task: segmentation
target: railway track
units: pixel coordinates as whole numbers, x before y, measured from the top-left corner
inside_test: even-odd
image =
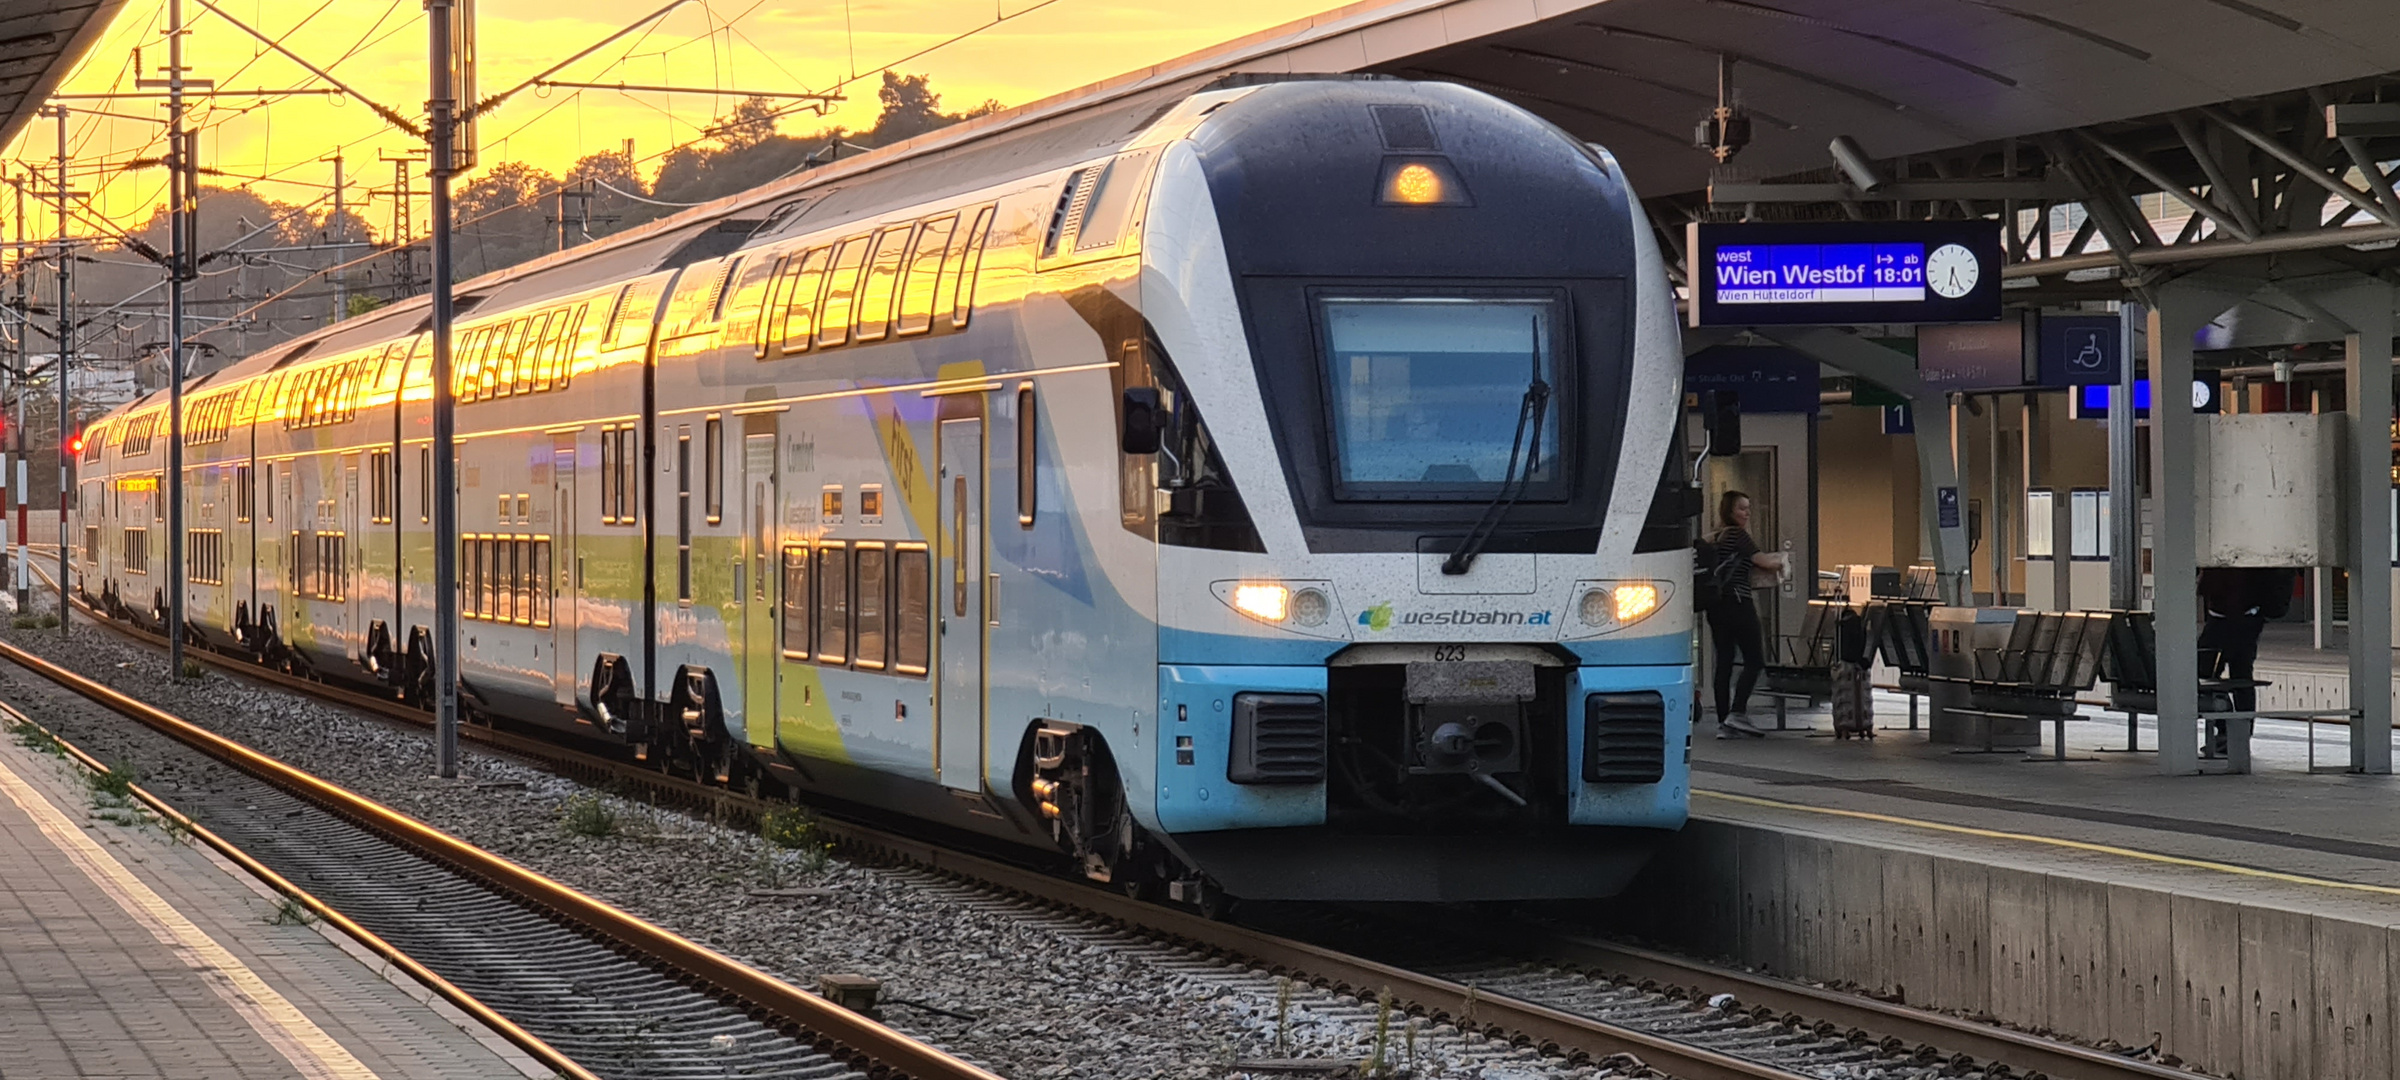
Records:
[[[823,831],[853,851],[921,868],[1009,896],[1369,999],[1387,991],[1396,1008],[1412,1016],[1582,1060],[1631,1059],[1682,1080],[1770,1080],[1863,1075],[1871,1068],[1888,1077],[2047,1077],[2056,1080],[2158,1080],[2195,1074],[2010,1030],[1721,968],[1599,940],[1530,921],[1504,920],[1475,935],[1481,955],[1424,962],[1384,962],[1328,946],[1145,903],[1040,872],[852,822],[826,818]],[[736,821],[754,816],[770,805],[767,800],[502,730],[469,726],[461,734],[490,748],[586,782],[636,785],[662,802]],[[400,702],[275,671],[198,649],[186,654],[241,677],[345,704],[396,723],[423,728],[426,714]],[[1716,1009],[1703,1004],[1718,994],[1734,994],[1740,1010]],[[102,616],[103,624],[156,644],[157,637]]]
[[[136,784],[135,797],[495,1029],[561,1075],[583,1080],[678,1080],[737,1076],[882,1077],[922,1080],[998,1080],[991,1073],[325,781],[290,767],[13,646],[0,642],[0,657],[236,771],[240,775],[178,793],[179,806]],[[108,771],[95,757],[68,748],[86,767]]]

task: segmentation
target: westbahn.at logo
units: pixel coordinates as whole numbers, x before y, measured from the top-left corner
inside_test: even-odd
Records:
[[[1551,626],[1552,613],[1547,611],[1475,611],[1463,609],[1398,613],[1388,602],[1360,611],[1356,623],[1378,633],[1394,626],[1441,626],[1464,627],[1491,626]]]

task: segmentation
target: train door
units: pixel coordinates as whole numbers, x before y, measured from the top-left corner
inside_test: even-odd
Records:
[[[338,632],[344,641],[346,654],[353,659],[360,658],[363,635],[361,613],[361,590],[356,587],[362,561],[366,531],[363,524],[365,514],[361,497],[360,455],[348,454],[342,457],[343,483],[336,527],[341,537],[327,554],[334,560],[334,565],[326,568],[327,574],[336,576],[333,583],[341,624]]]
[[[235,560],[242,578],[237,595],[243,600],[245,616],[254,621],[258,618],[260,599],[257,570],[259,499],[257,488],[259,473],[254,434],[247,428],[238,430],[237,436],[246,444],[237,475],[235,520],[240,524],[238,554]]]
[[[553,643],[555,702],[571,710],[577,705],[578,657],[576,637],[578,616],[573,568],[576,562],[576,434],[553,435],[553,490],[552,527],[548,550],[557,553],[546,561],[551,594],[550,613]]]
[[[950,789],[981,792],[985,749],[985,593],[982,580],[983,558],[984,419],[980,417],[939,421],[939,562],[936,578],[939,686],[936,713],[936,763],[939,780]]]
[[[744,547],[748,570],[745,596],[741,598],[743,695],[744,723],[749,743],[770,748],[775,744],[778,656],[778,574],[777,417],[770,414],[744,416],[742,502],[746,523]],[[717,439],[704,439],[704,453],[718,454]],[[712,459],[707,474],[722,466]],[[713,500],[714,486],[706,494]]]

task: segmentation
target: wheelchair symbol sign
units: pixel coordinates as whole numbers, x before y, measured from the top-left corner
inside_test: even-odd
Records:
[[[2038,370],[2040,384],[2054,387],[2112,382],[2118,377],[2124,351],[2120,338],[2122,329],[2118,316],[2069,315],[2043,317],[2040,337]]]
[[[2068,361],[2071,368],[2086,372],[2099,371],[2107,367],[2107,358],[2102,346],[2100,334],[2095,331],[2081,331],[2076,334],[2076,347]]]

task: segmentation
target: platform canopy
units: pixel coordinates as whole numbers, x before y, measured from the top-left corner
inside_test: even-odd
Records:
[[[0,146],[14,138],[33,118],[70,69],[105,30],[125,0],[0,0]]]
[[[1850,135],[1876,158],[1921,154],[2191,108],[2400,71],[2400,6],[2379,0],[1726,0],[1399,0],[1355,5],[1173,63],[1247,71],[1366,71],[1470,84],[1518,102],[1579,136],[1611,147],[1645,196],[1704,189],[1715,160],[1693,147],[1693,124],[1716,103],[1720,58],[1732,60],[1732,85],[1754,117],[1753,142],[1733,161],[1739,171],[1764,177],[1824,167],[1831,138]]]

